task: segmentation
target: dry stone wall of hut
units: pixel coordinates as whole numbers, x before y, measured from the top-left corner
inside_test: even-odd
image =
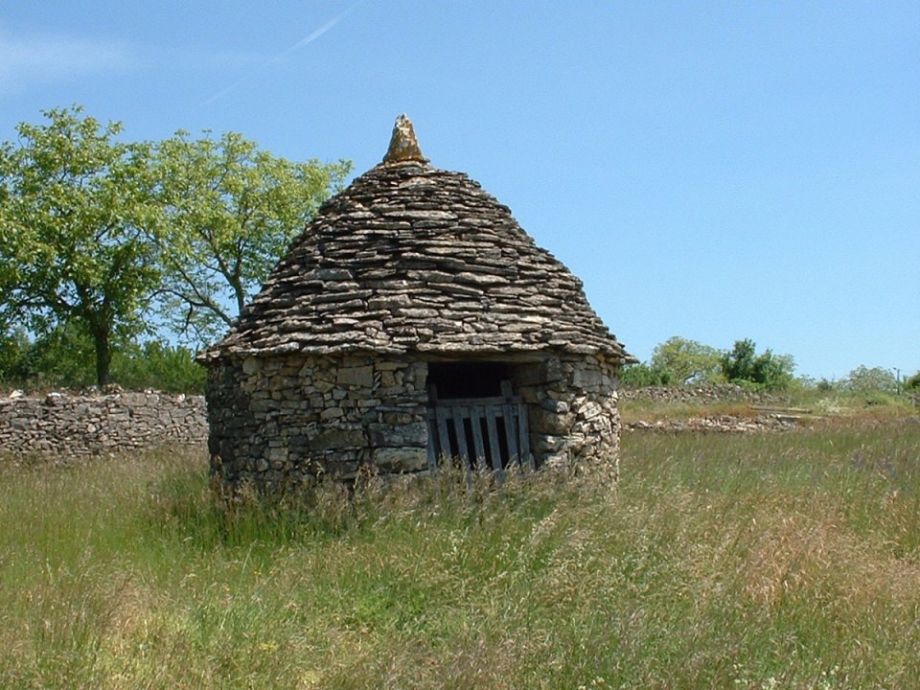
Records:
[[[124,392],[100,395],[75,395],[55,392],[41,397],[18,396],[0,399],[0,455],[36,454],[61,459],[109,454],[170,444],[204,444],[208,433],[204,396],[175,395],[152,392]]]
[[[328,476],[345,479],[354,477],[362,464],[372,464],[382,471],[415,472],[427,467],[427,444],[425,376],[425,363],[396,360],[383,361],[367,355],[348,354],[323,356],[299,356],[235,359],[209,369],[207,396],[210,411],[212,470],[221,474],[228,483],[253,482],[267,488],[296,485],[316,477]]]
[[[251,483],[268,489],[300,484],[322,476],[350,480],[366,465],[381,473],[417,473],[429,470],[426,378],[429,363],[406,356],[383,357],[371,354],[334,355],[231,359],[209,369],[208,398],[210,412],[212,469],[230,484]],[[588,461],[604,462],[615,468],[618,455],[619,423],[614,367],[600,359],[575,356],[548,356],[541,360],[512,364],[514,390],[527,406],[531,449],[538,465]]]

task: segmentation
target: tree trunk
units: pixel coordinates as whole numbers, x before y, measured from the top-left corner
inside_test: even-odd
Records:
[[[236,276],[228,279],[228,280],[233,290],[237,305],[237,316],[241,313],[245,304],[245,292],[241,280]]]
[[[95,351],[97,384],[100,388],[106,385],[110,382],[109,378],[112,355],[108,330],[102,329],[93,329],[93,336]]]

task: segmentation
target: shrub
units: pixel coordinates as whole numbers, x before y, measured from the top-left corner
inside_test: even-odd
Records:
[[[30,342],[25,332],[17,332],[0,339],[0,382],[6,385],[31,389],[64,388],[78,389],[93,385],[96,379],[93,343],[78,324],[67,324]],[[121,346],[113,355],[111,367],[111,381],[126,388],[133,389],[153,388],[168,392],[198,393],[204,389],[205,370],[194,362],[194,352],[184,346],[174,346],[154,340],[141,344],[131,343]]]
[[[896,393],[898,386],[896,378],[892,372],[882,367],[868,367],[861,365],[850,372],[845,382],[846,388],[853,391],[863,393],[877,392],[886,393]]]
[[[788,388],[793,379],[795,364],[791,355],[776,355],[769,349],[760,355],[756,355],[756,344],[750,339],[735,341],[733,349],[722,356],[721,361],[722,373],[728,381],[738,383],[750,382],[766,389],[781,390]]]
[[[204,368],[194,362],[194,352],[181,345],[173,346],[157,341],[149,341],[140,346],[134,345],[119,353],[113,358],[112,371],[112,379],[127,388],[136,389],[152,388],[167,392],[199,393],[203,391],[206,373]]]
[[[669,372],[649,365],[645,363],[630,364],[623,368],[620,374],[620,382],[624,387],[631,388],[639,388],[649,386],[667,385],[671,383],[671,376]]]

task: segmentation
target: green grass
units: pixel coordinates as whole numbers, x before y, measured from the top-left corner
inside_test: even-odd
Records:
[[[490,491],[481,480],[470,489],[449,471],[430,483],[382,488],[371,482],[350,503],[332,485],[301,501],[246,501],[225,509],[209,493],[203,453],[167,451],[67,467],[27,465],[0,468],[0,688],[917,688],[916,661],[920,656],[920,427],[915,420],[846,420],[818,429],[768,435],[632,434],[624,436],[620,486],[544,473]]]

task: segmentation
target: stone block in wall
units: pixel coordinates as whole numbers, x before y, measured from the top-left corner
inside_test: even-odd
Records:
[[[544,384],[551,384],[559,382],[565,379],[565,374],[562,362],[557,358],[553,357],[546,360],[544,367],[545,375]]]
[[[367,446],[367,440],[364,433],[361,429],[331,429],[322,432],[317,436],[309,441],[309,448],[314,451],[324,451],[338,449],[350,449],[359,448]]]
[[[513,369],[512,376],[514,384],[517,389],[522,389],[526,387],[535,387],[542,388],[546,375],[543,364],[537,362],[516,364]]]
[[[373,463],[380,472],[415,472],[426,469],[428,465],[426,448],[422,447],[415,448],[409,447],[405,448],[376,448],[373,452]]]
[[[547,411],[559,414],[564,414],[570,411],[570,404],[567,402],[550,398],[545,398],[540,401],[540,407]]]
[[[320,413],[320,420],[323,422],[328,422],[343,417],[345,414],[344,410],[340,407],[330,407],[322,410]]]
[[[608,389],[611,385],[610,379],[599,370],[592,368],[579,367],[574,370],[572,378],[572,385],[578,388],[589,391],[596,391]]]
[[[529,414],[529,420],[532,432],[541,434],[560,435],[566,434],[571,427],[575,416],[570,413],[559,414],[539,408],[532,408]]]
[[[567,440],[565,436],[543,435],[537,435],[533,450],[537,453],[543,456],[557,452],[565,448],[567,444]]]
[[[592,402],[587,402],[578,409],[578,414],[581,419],[587,420],[591,420],[601,415],[603,411],[602,407],[598,403]]]
[[[421,420],[413,423],[394,425],[376,423],[368,425],[369,434],[371,445],[375,447],[403,447],[407,446],[426,447],[428,439],[428,431],[427,424]]]
[[[399,425],[408,424],[413,421],[416,417],[415,415],[400,411],[383,411],[380,416],[383,423],[390,425]]]
[[[338,370],[336,374],[336,383],[341,386],[345,386],[358,387],[370,389],[373,385],[373,367],[369,365],[362,366],[344,367]]]

